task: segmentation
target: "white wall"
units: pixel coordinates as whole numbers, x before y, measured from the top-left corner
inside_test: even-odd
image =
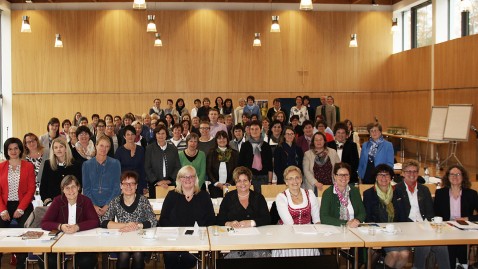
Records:
[[[0,0],[0,9],[2,10],[1,19],[1,41],[2,71],[2,80],[3,108],[2,112],[3,118],[3,124],[1,127],[2,139],[1,144],[0,151],[3,152],[3,145],[4,141],[12,134],[12,89],[11,56],[11,7],[10,3],[4,0]]]

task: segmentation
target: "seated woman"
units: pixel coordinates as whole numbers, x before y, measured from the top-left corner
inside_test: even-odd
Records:
[[[239,153],[237,151],[230,148],[228,136],[226,132],[221,130],[216,133],[214,141],[215,141],[215,147],[210,150],[207,156],[206,165],[207,165],[206,170],[208,178],[211,183],[208,187],[209,188],[209,192],[212,198],[223,197],[223,190],[226,184],[233,185],[235,179],[233,179],[233,172],[237,165]]]
[[[223,226],[229,226],[234,228],[253,227],[265,225],[270,225],[270,215],[266,200],[263,195],[254,191],[250,190],[252,179],[252,173],[248,168],[241,166],[233,170],[233,176],[237,189],[232,191],[228,192],[221,203],[219,213],[217,217],[217,224]]]
[[[208,193],[199,189],[199,180],[194,167],[187,164],[179,170],[177,174],[175,190],[168,193],[164,201],[159,222],[159,226],[166,227],[193,227],[196,223],[200,226],[209,226],[215,224],[215,215],[213,205]],[[165,269],[193,268],[197,262],[197,258],[188,252],[165,252],[164,257]]]
[[[79,193],[81,188],[80,184],[76,177],[72,175],[67,175],[62,179],[60,187],[63,194],[56,196],[42,219],[41,226],[42,230],[58,230],[68,234],[93,229],[99,226],[99,220],[91,200],[87,197]],[[87,269],[96,267],[97,261],[97,257],[96,253],[76,253],[76,259],[78,267]],[[56,253],[50,253],[48,260],[48,268],[56,268],[57,264]],[[73,208],[76,212],[70,212]],[[53,141],[54,144],[58,138]],[[70,216],[76,216],[72,219]]]
[[[23,145],[21,140],[12,136],[6,140],[4,144],[3,153],[6,161],[0,163],[0,228],[9,228],[11,222],[15,219],[19,227],[23,227],[33,208],[32,202],[36,187],[35,182],[34,166],[26,160],[22,160],[22,156],[24,151]],[[26,253],[17,254],[17,264],[16,268],[25,268]],[[2,256],[0,252],[0,261]]]
[[[375,171],[372,175],[376,180],[375,186],[367,190],[363,194],[363,201],[366,211],[366,222],[386,223],[389,222],[398,222],[395,213],[395,209],[392,201],[393,195],[393,188],[391,184],[394,174],[394,172],[392,168],[385,164],[379,164],[375,169]],[[386,254],[384,262],[388,267],[400,269],[404,267],[408,261],[410,253],[410,247],[387,247],[383,249]]]
[[[45,161],[41,177],[40,188],[40,193],[44,206],[49,205],[53,200],[56,197],[62,193],[61,184],[62,181],[66,175],[74,175],[80,186],[82,181],[82,176],[81,165],[74,160],[69,146],[64,138],[60,137],[53,140],[49,155],[49,159]]]
[[[121,174],[121,195],[112,200],[109,204],[108,209],[105,214],[101,217],[101,228],[118,229],[122,232],[128,232],[155,227],[157,222],[153,209],[147,198],[142,195],[137,195],[136,190],[138,186],[138,173],[131,171],[126,171]],[[144,268],[144,260],[145,252],[120,252],[116,264],[116,268],[130,268],[130,257],[133,260],[131,268]]]
[[[447,170],[442,180],[443,187],[435,192],[434,208],[435,216],[439,216],[443,217],[443,221],[455,220],[474,221],[478,220],[478,216],[473,213],[478,210],[478,195],[476,191],[470,188],[471,184],[467,171],[462,166],[456,165],[452,165]],[[462,265],[467,264],[467,249],[466,245],[454,245],[448,247],[450,262],[450,268],[455,268],[457,260]]]
[[[288,187],[284,192],[278,194],[275,201],[280,219],[278,224],[291,225],[320,223],[319,207],[319,203],[317,198],[311,190],[306,190],[301,188],[302,180],[302,172],[297,166],[290,166],[285,169],[283,174],[285,182]],[[315,256],[320,255],[319,249],[284,249],[282,250],[272,250],[272,257],[302,256]]]
[[[349,185],[351,170],[350,166],[346,163],[338,163],[334,165],[334,181],[333,185],[324,191],[320,211],[320,218],[323,224],[326,224],[338,226],[342,224],[346,224],[349,227],[353,228],[358,227],[359,224],[365,220],[366,214],[364,206],[358,189]]]

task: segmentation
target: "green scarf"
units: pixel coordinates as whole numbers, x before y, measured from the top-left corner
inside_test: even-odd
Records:
[[[380,200],[380,201],[386,208],[387,213],[388,217],[388,222],[393,222],[394,220],[394,209],[392,201],[391,203],[393,196],[393,189],[391,185],[390,184],[386,193],[382,191],[379,187],[377,181],[375,184],[375,189]]]

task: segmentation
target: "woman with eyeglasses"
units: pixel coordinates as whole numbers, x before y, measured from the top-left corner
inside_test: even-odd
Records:
[[[99,226],[99,220],[91,200],[87,197],[81,194],[81,184],[75,176],[71,175],[67,175],[62,179],[58,188],[61,190],[59,195],[54,197],[53,201],[49,207],[41,222],[41,228],[50,231],[55,229],[68,234],[94,229]],[[94,268],[97,263],[97,253],[77,253],[75,256],[77,263],[77,268],[84,269]],[[48,268],[57,268],[57,258],[55,252],[48,254]],[[74,215],[76,218],[69,218],[70,215]],[[53,147],[56,141],[53,141]]]
[[[209,188],[209,192],[212,198],[223,197],[223,192],[227,185],[231,185],[234,183],[233,172],[237,166],[239,155],[237,151],[232,149],[229,144],[229,139],[227,133],[221,130],[217,132],[214,139],[215,143],[215,147],[210,150],[207,156],[206,165],[206,170],[208,178],[211,183],[208,187]]]
[[[280,218],[279,224],[284,225],[296,225],[320,223],[321,219],[319,213],[319,201],[312,191],[301,188],[302,180],[302,172],[297,166],[290,166],[285,169],[283,176],[288,188],[284,191],[278,194],[275,201],[277,207],[277,211]],[[285,249],[281,250],[272,250],[272,257],[302,256],[317,256],[321,254],[318,249]]]
[[[76,160],[82,163],[94,157],[95,157],[96,153],[95,144],[91,141],[90,137],[91,139],[92,134],[90,130],[87,126],[79,126],[76,131],[76,136],[78,137],[78,141],[75,145],[72,152],[75,159]]]
[[[215,224],[215,215],[213,206],[209,194],[205,191],[201,190],[199,186],[199,180],[194,167],[189,165],[181,167],[177,174],[175,190],[168,192],[163,204],[161,212],[161,217],[159,221],[159,226],[164,227],[192,227],[197,223],[200,227],[209,226]],[[197,262],[197,258],[188,252],[164,252],[165,269],[193,268]]]
[[[366,212],[366,222],[382,223],[397,222],[398,220],[393,203],[393,195],[394,189],[391,183],[394,176],[394,172],[392,168],[385,164],[379,164],[372,175],[376,180],[375,185],[363,193],[363,201]],[[382,249],[386,254],[384,264],[390,268],[395,268],[400,269],[404,267],[408,261],[410,253],[410,247],[387,247]]]
[[[320,212],[320,218],[323,224],[326,224],[338,226],[345,224],[349,227],[354,228],[358,227],[359,224],[364,221],[366,217],[366,213],[359,190],[355,187],[349,185],[351,170],[350,166],[346,163],[336,163],[333,170],[334,176],[334,181],[333,185],[323,192],[322,201]]]
[[[34,165],[35,170],[35,174],[38,178],[38,175],[42,161],[43,161],[44,150],[43,146],[39,143],[39,139],[38,138],[35,134],[31,133],[28,133],[24,135],[23,142],[26,154],[25,159]]]
[[[376,122],[367,125],[367,129],[370,135],[370,139],[362,145],[362,150],[360,154],[360,157],[358,169],[358,174],[361,180],[361,183],[368,184],[374,184],[376,179],[371,176],[377,165],[381,164],[385,164],[393,168],[394,162],[394,152],[392,143],[385,140],[382,135],[382,127],[380,123]]]
[[[109,204],[107,211],[100,219],[102,228],[115,229],[119,229],[120,232],[137,232],[138,230],[156,227],[157,221],[152,206],[146,197],[142,195],[137,195],[138,179],[139,177],[137,173],[133,171],[124,171],[121,176],[120,186],[121,190],[121,195],[113,199]],[[118,256],[117,265],[116,267],[120,269],[125,269],[130,268],[130,259],[132,259],[131,268],[145,268],[144,258],[147,252],[120,252]]]
[[[435,216],[439,216],[443,217],[443,221],[478,221],[478,216],[474,212],[478,211],[478,195],[476,191],[470,188],[471,184],[468,173],[461,165],[452,165],[447,170],[442,180],[442,188],[436,190],[434,202],[434,208]],[[457,261],[462,265],[467,264],[467,249],[465,245],[454,245],[448,247],[450,262],[450,268],[455,268]]]
[[[292,165],[298,167],[302,167],[303,158],[304,154],[302,150],[296,143],[295,135],[296,134],[293,128],[288,125],[285,129],[284,136],[274,152],[274,173],[277,178],[277,184],[285,184],[283,173],[286,168]]]

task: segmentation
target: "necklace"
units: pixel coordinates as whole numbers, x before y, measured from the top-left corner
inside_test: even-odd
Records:
[[[298,197],[301,193],[301,191],[300,191],[296,194],[294,194],[289,190],[292,197],[294,198],[298,198]]]
[[[238,196],[241,198],[245,198],[249,196],[249,191],[247,194],[243,195],[242,195],[238,193]]]

